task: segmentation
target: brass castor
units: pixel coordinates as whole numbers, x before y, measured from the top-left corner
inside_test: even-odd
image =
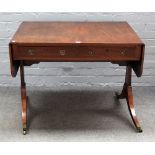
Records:
[[[139,128],[138,126],[137,130],[139,133],[143,132],[143,131],[140,126]]]
[[[27,132],[26,129],[23,129],[23,135],[26,135]]]

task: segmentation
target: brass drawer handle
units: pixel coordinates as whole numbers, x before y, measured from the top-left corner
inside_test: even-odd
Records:
[[[64,50],[59,50],[59,54],[62,56],[66,55],[66,51]]]
[[[94,55],[94,51],[89,51],[89,55],[93,56]]]
[[[31,49],[28,50],[29,55],[34,55],[35,53],[35,51]]]
[[[121,55],[125,55],[126,54],[126,50],[122,50],[120,51]]]

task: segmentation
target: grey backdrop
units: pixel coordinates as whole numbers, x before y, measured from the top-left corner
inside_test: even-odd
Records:
[[[18,86],[20,83],[18,74],[17,78],[12,78],[10,74],[9,58],[8,51],[8,44],[10,39],[17,29],[19,25],[22,21],[46,21],[44,20],[53,21],[128,21],[129,23],[139,35],[146,45],[146,49],[144,65],[144,72],[142,78],[138,78],[134,76],[133,81],[133,85],[144,86],[142,85],[151,86],[155,86],[155,23],[155,13],[0,13],[0,86]],[[59,63],[42,63],[26,68],[26,79],[27,85],[40,86],[59,86],[63,85],[86,86],[93,86],[91,85],[106,86],[104,85],[113,86],[122,85],[124,78],[125,71],[124,67],[119,67],[116,65],[109,63],[95,63],[75,63],[71,62],[65,63]]]

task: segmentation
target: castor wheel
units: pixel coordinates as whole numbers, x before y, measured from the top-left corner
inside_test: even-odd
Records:
[[[23,135],[26,135],[27,132],[26,129],[23,129]]]
[[[137,130],[139,133],[143,132],[143,131],[140,126],[139,128],[138,126]]]

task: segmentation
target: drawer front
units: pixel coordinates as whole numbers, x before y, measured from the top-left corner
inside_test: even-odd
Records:
[[[73,46],[61,46],[55,47],[57,46],[50,47],[46,47],[24,46],[20,46],[13,52],[13,56],[15,60],[33,60],[48,61],[52,60],[59,61],[103,61],[110,61],[129,60],[140,60],[141,50],[140,46],[130,47],[99,47],[91,46],[93,47],[81,46],[77,46],[79,47]]]

